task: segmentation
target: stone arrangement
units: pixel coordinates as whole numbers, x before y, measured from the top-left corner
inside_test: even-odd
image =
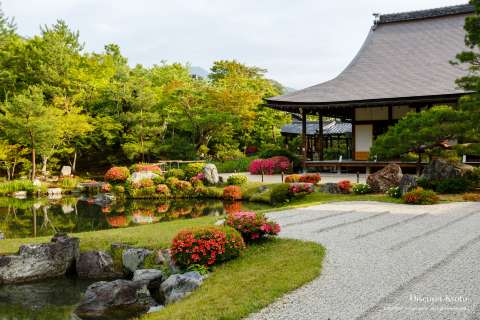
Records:
[[[76,315],[82,319],[113,318],[123,319],[136,316],[145,312],[160,310],[164,305],[176,302],[192,292],[203,283],[203,276],[196,272],[180,273],[180,269],[173,262],[169,250],[150,250],[142,248],[135,248],[122,244],[112,244],[111,252],[103,251],[79,252],[80,239],[62,234],[56,234],[49,243],[22,245],[17,254],[13,255],[0,256],[0,284],[15,284],[48,279],[70,275],[85,279],[95,279],[102,280],[92,284],[87,288],[83,298],[75,311]]]
[[[372,174],[368,175],[366,183],[371,187],[373,192],[380,192],[384,193],[390,188],[399,186],[400,182],[403,176],[401,168],[398,164],[390,164],[382,169]]]

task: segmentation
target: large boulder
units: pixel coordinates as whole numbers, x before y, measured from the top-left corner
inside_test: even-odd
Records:
[[[72,167],[70,166],[62,166],[61,171],[61,176],[66,177],[68,177],[72,175]]]
[[[143,282],[139,282],[120,279],[115,281],[107,282],[103,281],[94,283],[88,287],[82,300],[74,312],[78,316],[83,319],[101,319],[105,318],[118,319],[125,319],[137,316],[144,312],[148,311],[150,307],[156,304],[152,298],[147,287]]]
[[[217,168],[215,164],[213,164],[209,163],[208,165],[207,163],[203,169],[203,170],[205,177],[206,182],[208,182],[208,184],[215,184],[219,183],[219,176]]]
[[[106,252],[102,251],[90,251],[81,253],[76,263],[76,269],[78,277],[82,278],[95,279],[108,279],[121,277],[123,275],[121,273],[115,272],[114,263],[111,255]]]
[[[139,248],[130,248],[123,251],[122,256],[123,267],[129,272],[133,273],[138,269],[142,269],[143,267],[145,258],[151,254],[153,252],[147,249]]]
[[[79,239],[69,237],[63,234],[58,234],[53,237],[50,243],[21,245],[18,255],[12,255],[0,256],[0,284],[15,283],[19,283],[63,276],[69,271],[74,269],[75,263],[79,256]]]
[[[160,296],[161,302],[166,305],[177,301],[181,299],[192,292],[196,289],[201,285],[203,281],[203,277],[197,272],[193,271],[182,274],[178,274],[172,275],[160,285]]]
[[[456,162],[450,162],[444,159],[435,159],[430,162],[424,169],[421,177],[430,180],[439,180],[455,178],[461,177],[475,168],[464,163]]]
[[[373,192],[386,192],[390,188],[399,186],[401,180],[403,176],[401,168],[398,164],[388,164],[387,166],[380,170],[374,173],[369,175],[366,182],[371,187]]]
[[[417,181],[415,177],[410,175],[403,175],[402,179],[400,181],[399,186],[400,192],[402,196],[406,193],[413,189],[417,187]]]
[[[155,259],[155,264],[163,266],[169,269],[170,274],[173,274],[180,273],[180,269],[175,263],[171,256],[171,252],[170,249],[161,249],[156,252]]]
[[[141,282],[143,282],[151,292],[154,291],[158,291],[162,282],[166,279],[166,276],[164,272],[160,270],[154,269],[139,269],[134,272],[133,276],[132,281]]]
[[[138,172],[135,172],[131,175],[129,179],[134,183],[138,182],[144,179],[153,179],[159,177],[159,175],[158,174],[151,171],[142,171]]]

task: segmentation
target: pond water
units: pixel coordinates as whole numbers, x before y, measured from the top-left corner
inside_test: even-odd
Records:
[[[74,233],[107,229],[128,227],[145,224],[156,223],[178,219],[194,218],[207,215],[213,215],[218,216],[232,211],[245,210],[256,210],[269,207],[265,205],[237,202],[223,202],[219,200],[205,200],[193,199],[177,200],[168,202],[156,200],[119,200],[107,205],[101,205],[96,203],[94,198],[72,197],[66,197],[59,199],[20,199],[0,197],[0,232],[5,239],[29,237],[48,236],[60,232]]]

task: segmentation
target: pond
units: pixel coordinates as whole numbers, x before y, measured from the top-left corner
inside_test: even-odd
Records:
[[[219,216],[229,212],[241,210],[256,210],[269,207],[265,205],[239,202],[225,202],[218,200],[180,199],[168,202],[157,200],[118,200],[110,204],[98,204],[94,198],[78,197],[66,197],[58,199],[37,198],[27,199],[20,199],[0,197],[0,233],[5,239],[31,237],[49,236],[59,232],[74,233],[135,226],[144,224],[157,223],[178,219],[186,219],[209,215]]]

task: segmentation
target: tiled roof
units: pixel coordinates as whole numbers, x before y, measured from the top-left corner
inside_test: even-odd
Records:
[[[412,97],[459,95],[465,92],[455,86],[455,79],[466,75],[465,66],[455,66],[450,63],[459,52],[466,49],[464,42],[465,33],[463,27],[465,18],[472,9],[467,6],[456,6],[444,8],[399,14],[385,15],[378,17],[383,22],[376,25],[370,32],[361,49],[353,60],[342,73],[332,80],[298,91],[267,99],[268,104],[273,106],[278,105],[306,104],[322,106],[333,106],[355,101],[376,101],[386,99],[396,99]]]
[[[347,123],[334,121],[324,122],[323,127],[323,135],[347,134],[352,132],[352,128],[351,123]],[[302,130],[302,126],[301,122],[297,121],[293,121],[292,123],[285,125],[281,128],[281,133],[286,134],[293,134],[300,135]],[[314,135],[318,133],[319,126],[318,125],[318,121],[307,121],[307,129],[306,131],[307,135]]]

